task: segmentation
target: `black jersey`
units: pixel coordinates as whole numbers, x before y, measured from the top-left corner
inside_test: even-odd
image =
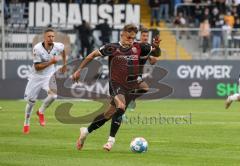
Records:
[[[135,81],[136,82],[138,76],[142,74],[142,68],[141,66],[145,64],[147,59],[146,56],[150,55],[151,49],[151,45],[149,44],[134,42],[132,46],[133,47],[127,48],[122,47],[120,43],[112,43],[105,45],[99,49],[100,53],[104,56],[109,56],[109,75],[110,81],[113,81],[118,83],[127,88],[131,88],[131,84]]]

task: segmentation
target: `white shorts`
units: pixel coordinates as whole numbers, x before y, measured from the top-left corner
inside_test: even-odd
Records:
[[[27,100],[35,101],[37,98],[41,90],[42,89],[47,92],[49,91],[49,82],[51,77],[34,77],[30,78],[28,82],[25,90],[24,99]]]

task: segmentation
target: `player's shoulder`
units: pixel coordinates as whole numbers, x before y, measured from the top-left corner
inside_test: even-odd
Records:
[[[60,42],[54,42],[54,47],[60,48],[64,48],[64,44]]]
[[[136,47],[145,48],[151,48],[151,44],[150,44],[146,42],[137,41],[132,44]]]
[[[34,45],[33,49],[33,53],[34,55],[38,55],[42,53],[44,48],[43,49],[42,42],[40,42],[38,43],[35,45]]]
[[[38,50],[44,48],[42,46],[42,42],[37,43],[36,45],[34,45],[33,49],[36,50]]]
[[[119,43],[108,43],[106,44],[101,47],[100,46],[100,50],[107,49],[117,48],[121,46],[120,45]]]

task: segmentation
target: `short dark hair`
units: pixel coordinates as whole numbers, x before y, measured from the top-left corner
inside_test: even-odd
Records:
[[[55,30],[51,28],[46,28],[48,29],[44,30],[44,33],[51,32],[55,32]]]
[[[140,33],[149,33],[149,30],[148,29],[143,27],[143,29],[142,27],[140,31],[142,32]]]
[[[133,32],[137,33],[138,32],[138,28],[133,24],[128,24],[124,26],[123,29],[124,32]]]

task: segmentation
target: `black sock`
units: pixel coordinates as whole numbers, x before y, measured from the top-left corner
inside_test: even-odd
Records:
[[[104,113],[103,113],[99,115],[93,120],[93,121],[88,128],[88,132],[91,133],[92,131],[97,129],[104,125],[106,121],[107,121],[109,120],[104,117]]]
[[[122,120],[122,115],[124,114],[124,110],[119,108],[117,108],[116,111],[117,112],[113,115],[111,124],[110,135],[111,137],[115,137],[116,134],[121,124]]]

